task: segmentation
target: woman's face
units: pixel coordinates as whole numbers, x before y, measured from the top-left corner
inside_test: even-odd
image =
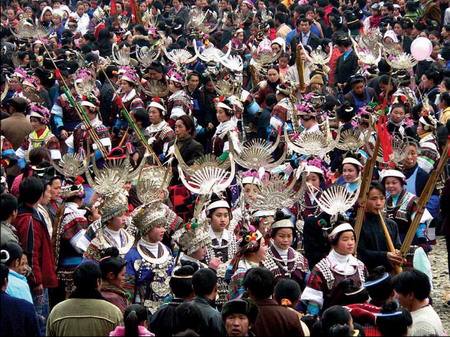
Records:
[[[352,254],[354,253],[355,245],[355,237],[353,232],[351,231],[346,231],[341,234],[338,241],[337,245],[334,247],[335,251],[342,255],[347,255]]]
[[[385,180],[385,186],[386,190],[391,196],[395,196],[400,194],[402,192],[403,188],[403,186],[398,177],[387,177]]]
[[[243,32],[239,32],[236,36],[237,39],[242,43],[244,40],[244,34]]]
[[[109,283],[119,288],[121,288],[125,285],[125,281],[126,267],[124,266],[120,272],[116,275],[113,275],[113,273],[109,273],[108,278]]]
[[[189,132],[184,124],[181,120],[177,120],[175,124],[175,133],[177,137],[182,139],[187,137],[190,136]]]
[[[344,164],[343,167],[343,176],[346,183],[350,183],[355,181],[358,178],[359,174],[358,170],[356,168],[353,164]]]
[[[149,116],[150,122],[153,124],[157,124],[161,122],[162,120],[160,111],[156,108],[154,107],[150,107]]]
[[[279,63],[279,68],[283,69],[287,67],[289,61],[287,57],[280,57],[279,60],[278,65]]]
[[[264,238],[260,239],[260,245],[259,249],[255,254],[256,257],[259,262],[262,262],[265,258],[265,257],[267,250],[267,246],[264,239],[262,239]]]
[[[416,165],[418,157],[418,154],[417,147],[413,145],[411,145],[406,148],[407,155],[403,162],[405,168],[408,169],[413,167]]]
[[[129,82],[125,80],[121,80],[120,83],[120,85],[122,92],[127,93],[129,93],[132,89],[132,87]]]
[[[146,235],[146,239],[151,243],[156,243],[162,241],[162,240],[166,231],[164,226],[160,225],[159,226],[152,228]]]
[[[230,120],[231,117],[226,114],[225,109],[221,108],[217,108],[216,116],[218,121],[222,123],[222,122],[226,122],[226,121]]]
[[[318,188],[320,187],[320,178],[318,174],[316,173],[309,173],[306,178],[306,182],[312,185],[313,187]]]
[[[50,185],[46,185],[46,187],[44,193],[41,198],[40,202],[38,202],[42,205],[46,205],[50,202],[52,194],[51,190],[51,186]]]
[[[383,210],[385,205],[385,195],[379,190],[375,188],[372,188],[369,192],[367,203],[366,212],[371,213],[377,214],[378,212]]]
[[[47,11],[44,13],[43,20],[45,22],[50,22],[52,20],[52,16],[53,16],[51,11]]]
[[[61,180],[59,179],[54,179],[51,184],[51,200],[56,200],[59,198],[61,190]]]
[[[117,231],[124,227],[125,226],[126,218],[125,212],[124,211],[121,215],[113,217],[110,221],[108,225],[109,228],[115,231]]]
[[[229,209],[225,208],[220,208],[213,210],[213,211],[211,215],[211,226],[214,232],[221,232],[228,227],[228,226],[230,222],[230,218]]]
[[[205,246],[198,248],[195,252],[191,254],[191,257],[200,261],[203,261],[205,259],[207,251],[207,247]]]
[[[38,131],[44,128],[45,128],[45,124],[42,124],[40,119],[36,117],[30,117],[30,122],[34,131]]]
[[[271,45],[272,51],[275,54],[277,54],[281,49],[280,45],[276,44],[278,43],[274,43]]]
[[[268,70],[267,77],[268,81],[272,83],[276,83],[279,79],[279,75],[277,70],[272,68]]]
[[[288,249],[291,245],[293,241],[293,230],[290,228],[282,228],[277,231],[275,236],[273,239],[276,246],[283,250],[284,250]]]
[[[255,184],[245,184],[244,187],[244,197],[250,201],[252,201],[256,200],[257,196],[258,195],[260,191],[257,185]]]
[[[402,122],[405,117],[405,110],[401,107],[396,107],[391,111],[391,115],[390,117],[393,123],[398,123]]]

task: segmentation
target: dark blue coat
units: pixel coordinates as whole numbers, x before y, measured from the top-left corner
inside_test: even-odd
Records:
[[[12,297],[1,290],[0,295],[0,330],[2,335],[7,336],[39,336],[39,330],[37,317],[35,309],[33,305],[25,300]]]

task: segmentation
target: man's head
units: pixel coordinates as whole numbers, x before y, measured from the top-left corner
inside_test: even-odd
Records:
[[[200,83],[200,75],[197,73],[193,72],[188,75],[187,78],[188,89],[191,91],[197,89]]]
[[[300,16],[297,20],[297,29],[301,31],[302,33],[306,34],[310,31],[311,21],[305,16]]]
[[[357,95],[363,95],[365,87],[365,80],[363,76],[356,75],[351,78],[350,82],[352,89],[353,92]]]
[[[222,318],[224,322],[227,333],[227,336],[247,336],[250,328],[255,321],[258,313],[258,309],[256,305],[249,300],[245,299],[237,299],[225,303],[222,309]]]
[[[194,273],[192,279],[192,283],[195,295],[202,297],[207,297],[211,299],[215,298],[217,290],[217,277],[216,273],[212,270],[208,268],[203,268]]]
[[[77,290],[89,292],[89,291],[98,290],[101,284],[102,277],[101,270],[98,264],[93,262],[85,262],[80,264],[74,272],[73,276],[74,280],[74,284]]]
[[[405,271],[400,274],[396,275],[392,280],[392,282],[396,297],[397,297],[401,306],[411,311],[418,302],[422,302],[427,299],[430,295],[431,289],[430,281],[427,275],[422,272],[414,269],[412,270]]]
[[[38,203],[44,192],[44,184],[39,178],[31,176],[32,177],[28,177],[22,181],[19,187],[19,200],[22,202],[31,206],[33,206]]]
[[[192,282],[192,277],[194,273],[194,268],[189,265],[185,265],[175,270],[175,271],[170,279],[169,284],[171,290],[176,298],[188,299],[193,297],[194,293]]]
[[[9,220],[12,221],[15,217],[17,215],[18,205],[17,199],[12,194],[4,193],[0,195],[0,221],[5,221]]]
[[[28,104],[27,100],[21,97],[13,97],[9,103],[9,113],[11,114],[17,112],[24,114],[26,114],[26,109],[27,111]]]
[[[247,271],[244,278],[243,285],[247,291],[250,297],[255,300],[261,300],[269,298],[273,294],[274,286],[274,276],[272,272],[265,268],[257,267],[259,268],[252,268]]]

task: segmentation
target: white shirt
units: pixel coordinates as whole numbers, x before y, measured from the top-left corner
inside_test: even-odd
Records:
[[[428,336],[432,335],[439,336],[444,336],[445,334],[443,326],[441,321],[438,315],[435,311],[431,305],[429,305],[412,312],[411,313],[413,323],[409,330],[408,335],[413,336]]]

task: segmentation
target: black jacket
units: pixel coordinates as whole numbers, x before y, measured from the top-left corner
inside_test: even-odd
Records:
[[[175,322],[175,310],[180,304],[184,302],[183,299],[178,298],[174,298],[170,303],[162,305],[151,317],[150,322],[151,329],[154,334],[158,337],[170,337],[174,334]]]
[[[355,74],[358,68],[358,58],[353,49],[348,56],[344,61],[344,53],[339,57],[337,61],[335,73],[335,83],[347,83],[347,87],[350,88],[349,83],[351,76]],[[350,90],[344,90],[344,93],[346,93]]]
[[[357,249],[358,251],[358,257],[366,266],[369,272],[378,266],[383,265],[387,271],[391,271],[392,267],[387,258],[388,249],[385,236],[380,223],[380,219],[378,215],[366,212]],[[397,224],[393,221],[389,219],[384,219],[395,248],[399,249],[401,244]]]
[[[291,58],[290,65],[293,65],[295,62],[297,45],[302,42],[301,35],[297,35],[291,40],[291,44],[290,42],[292,56]],[[320,38],[316,35],[313,33],[311,31],[307,42],[307,46],[308,46],[313,50],[317,49],[320,45]],[[307,50],[306,46],[304,46]]]
[[[226,333],[221,314],[217,309],[213,307],[211,301],[203,297],[196,296],[192,303],[200,310],[202,318],[201,330],[202,330],[201,336],[216,336],[218,337],[227,335]]]

